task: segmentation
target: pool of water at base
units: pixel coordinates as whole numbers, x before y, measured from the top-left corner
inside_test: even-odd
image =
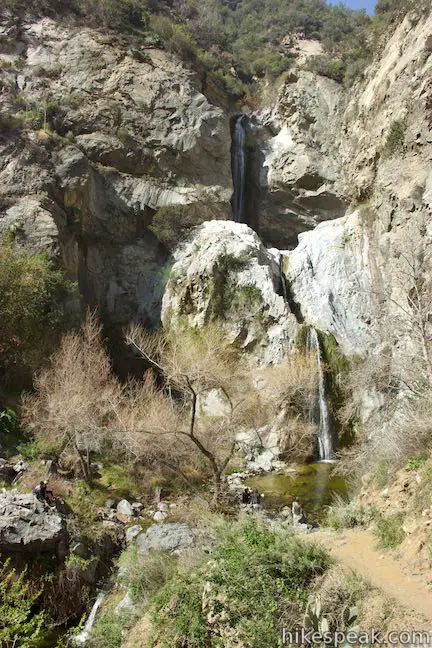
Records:
[[[246,485],[264,494],[263,506],[270,511],[277,511],[286,505],[290,506],[295,499],[300,502],[310,522],[321,522],[326,513],[326,507],[332,503],[336,496],[349,500],[347,484],[344,478],[336,473],[336,464],[331,462],[318,462],[304,465],[293,466],[294,471],[284,474],[271,473],[253,477],[246,481]]]

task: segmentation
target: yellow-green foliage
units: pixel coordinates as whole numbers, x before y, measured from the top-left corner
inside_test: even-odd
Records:
[[[0,343],[0,379],[12,384],[16,380],[27,380],[49,355],[64,323],[63,303],[65,298],[73,289],[73,285],[65,279],[63,272],[55,267],[46,254],[27,254],[16,251],[5,238],[0,247],[0,310],[1,314]]]
[[[132,28],[143,29],[147,27],[148,21],[148,14],[139,0],[39,0],[33,4],[33,11],[41,15],[64,14],[74,14],[79,17],[84,17],[87,23],[94,26],[119,29]],[[16,12],[28,10],[28,4],[26,0],[3,0],[2,6]]]
[[[282,632],[282,624],[294,623],[293,612],[306,604],[311,586],[316,577],[325,573],[332,561],[323,549],[313,544],[304,544],[292,535],[274,533],[252,521],[226,525],[219,531],[219,541],[212,553],[211,563],[205,563],[192,572],[180,573],[168,583],[154,598],[152,615],[155,631],[154,644],[165,648],[180,648],[185,645],[195,648],[216,648],[220,646],[220,633],[225,629],[235,639],[233,643],[257,647],[272,646]]]
[[[415,492],[414,501],[415,508],[420,512],[430,507],[430,503],[432,498],[432,459],[429,458],[427,461],[419,460],[415,460],[416,467],[413,469],[413,464],[409,462],[408,468],[411,469],[419,470],[420,476],[420,482]],[[422,465],[419,465],[420,461]]]
[[[117,464],[106,464],[101,470],[101,477],[93,482],[93,490],[97,502],[101,504],[114,493],[117,498],[124,498],[133,500],[137,500],[140,496],[140,487],[132,467],[127,465]]]
[[[135,545],[131,545],[122,555],[120,559],[121,582],[130,593],[133,600],[138,603],[143,603],[147,601],[148,597],[152,596],[174,576],[176,572],[176,558],[163,552],[153,551],[145,555],[140,555]]]
[[[193,229],[207,220],[226,217],[224,211],[220,204],[200,201],[195,203],[183,205],[179,204],[163,206],[153,216],[152,223],[149,228],[168,250],[172,250],[190,234]]]
[[[402,527],[404,518],[404,513],[397,513],[387,517],[382,516],[377,519],[374,533],[378,540],[379,547],[383,549],[390,549],[394,548],[400,544],[404,537],[404,532]]]
[[[358,526],[367,526],[373,519],[376,513],[373,509],[364,507],[359,505],[354,502],[348,502],[341,498],[336,498],[332,505],[328,507],[325,522],[326,525],[337,530],[344,528],[352,528]]]
[[[405,133],[406,133],[407,125],[405,120],[396,120],[392,122],[384,147],[383,154],[387,157],[391,157],[402,151],[404,147]]]
[[[44,615],[40,612],[36,613],[33,608],[39,597],[39,593],[33,591],[26,579],[26,572],[24,571],[19,574],[10,566],[10,562],[6,561],[0,569],[0,647],[5,648],[34,648],[42,637],[44,624]]]

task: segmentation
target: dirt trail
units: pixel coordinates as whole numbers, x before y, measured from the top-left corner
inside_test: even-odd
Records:
[[[327,530],[317,532],[305,537],[309,540],[318,542],[326,547],[329,553],[343,565],[357,572],[362,578],[381,590],[404,608],[418,614],[422,615],[428,623],[428,630],[432,630],[432,593],[423,577],[404,573],[400,563],[391,555],[376,548],[376,539],[371,532],[364,530],[345,530],[341,532]]]

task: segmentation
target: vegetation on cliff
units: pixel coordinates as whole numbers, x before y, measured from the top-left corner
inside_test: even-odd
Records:
[[[0,331],[0,387],[15,388],[31,384],[32,373],[40,367],[55,346],[65,325],[65,302],[75,287],[65,279],[63,271],[57,268],[45,253],[34,254],[15,250],[13,246],[13,240],[4,239],[0,247],[0,308],[2,321]]]
[[[31,8],[34,13],[41,15],[70,17],[91,26],[118,31],[136,44],[162,47],[177,53],[183,60],[191,62],[203,71],[208,84],[220,83],[237,99],[248,94],[247,85],[263,76],[278,77],[292,66],[296,56],[292,48],[297,38],[321,41],[323,53],[309,59],[306,66],[321,74],[350,85],[362,72],[380,46],[383,36],[391,27],[394,21],[414,6],[412,0],[379,0],[374,18],[369,17],[365,12],[352,10],[342,5],[330,5],[324,0],[292,0],[285,2],[270,0],[258,3],[254,0],[240,0],[219,2],[215,0],[179,0],[156,2],[152,0],[73,0],[69,3],[40,0]],[[4,8],[24,12],[29,10],[24,0],[5,0]],[[134,49],[136,56],[140,56],[139,49]]]

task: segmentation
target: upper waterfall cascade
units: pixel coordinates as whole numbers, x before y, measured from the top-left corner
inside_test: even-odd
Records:
[[[314,422],[318,423],[318,435],[317,433],[319,460],[329,460],[333,458],[333,441],[329,411],[326,396],[326,391],[324,370],[323,366],[321,349],[317,332],[313,327],[309,327],[307,335],[307,346],[310,351],[316,354],[318,373],[318,386],[315,403],[311,410]]]
[[[237,117],[234,127],[232,145],[232,165],[233,191],[232,205],[233,217],[233,221],[241,223],[247,223],[246,206],[246,173],[247,163],[246,140],[246,128],[248,119],[246,115],[242,114]]]

